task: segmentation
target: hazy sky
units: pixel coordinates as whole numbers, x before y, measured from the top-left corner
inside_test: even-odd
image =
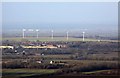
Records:
[[[52,30],[58,29],[60,30],[67,29],[65,30],[69,29],[74,30],[81,29],[96,30],[106,30],[108,31],[117,30],[118,24],[117,25],[118,19],[118,8],[117,3],[109,2],[104,3],[96,2],[75,2],[68,3],[68,2],[48,2],[27,2],[6,2],[8,3],[3,3],[3,7],[2,5],[3,11],[3,30],[6,29],[15,29],[30,28],[37,29],[35,28],[42,29],[54,29]]]

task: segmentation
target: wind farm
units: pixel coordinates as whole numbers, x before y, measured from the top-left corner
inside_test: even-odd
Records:
[[[2,36],[0,39],[2,43],[0,46],[2,56],[2,60],[0,63],[2,67],[2,78],[46,78],[50,77],[56,78],[69,77],[76,78],[76,76],[80,78],[85,77],[91,76],[90,78],[98,76],[103,77],[110,78],[107,76],[112,76],[113,78],[117,78],[118,74],[119,74],[118,70],[120,70],[118,62],[119,61],[118,36],[118,22],[117,17],[118,9],[118,3],[106,2],[100,2],[102,3],[94,2],[38,2],[5,2],[2,4],[3,12],[3,18]]]
[[[53,31],[55,30],[51,30],[51,32],[43,32],[47,34],[46,36],[42,35],[44,34],[40,32],[40,29],[23,29],[22,28],[21,33],[23,33],[16,36],[10,37],[3,37],[2,40],[13,40],[20,41],[24,39],[26,39],[32,41],[37,41],[35,40],[44,41],[80,41],[84,42],[89,41],[96,41],[94,42],[105,41],[116,42],[119,40],[113,40],[105,38],[104,39],[100,38],[99,39],[95,37],[89,37],[89,36],[86,30],[88,29],[80,29],[81,32],[77,33],[78,36],[73,36],[76,34],[72,35],[71,34],[75,32],[70,32],[68,31],[59,33],[59,35],[55,33],[58,33]]]

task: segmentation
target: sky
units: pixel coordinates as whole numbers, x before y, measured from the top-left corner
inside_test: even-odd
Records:
[[[46,29],[53,30],[61,30],[59,31],[65,30],[78,31],[81,29],[85,29],[90,30],[94,32],[102,32],[100,31],[109,32],[116,32],[118,28],[118,7],[117,2],[4,2],[2,5],[2,10],[3,16],[2,20],[3,26],[2,26],[4,31],[7,30],[22,30],[23,28],[27,29],[31,28],[33,29],[48,30]]]

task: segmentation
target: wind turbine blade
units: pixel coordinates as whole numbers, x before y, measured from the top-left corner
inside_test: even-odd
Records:
[[[28,29],[28,31],[35,31],[32,29]]]

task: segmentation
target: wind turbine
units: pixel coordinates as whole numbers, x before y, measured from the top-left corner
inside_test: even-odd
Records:
[[[28,29],[28,31],[35,31],[32,29]]]
[[[35,31],[32,29],[28,29],[29,32]]]
[[[51,39],[53,39],[53,30],[51,30]]]
[[[68,30],[66,33],[66,37],[68,41],[69,34]]]
[[[79,29],[83,31],[82,34],[82,40],[85,41],[85,31],[89,29]]]
[[[85,32],[82,32],[83,36],[83,42],[84,40],[84,36]]]
[[[25,33],[26,29],[21,30],[23,31],[23,38],[25,38]]]
[[[36,29],[37,35],[36,35],[38,39],[38,31],[40,30]]]

